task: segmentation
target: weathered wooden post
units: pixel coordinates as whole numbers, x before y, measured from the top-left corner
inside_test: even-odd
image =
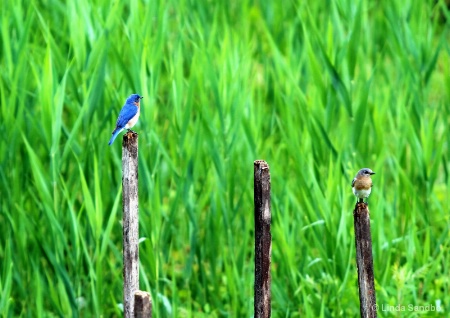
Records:
[[[255,232],[255,271],[254,294],[254,318],[267,318],[271,316],[271,295],[270,291],[271,281],[270,269],[271,257],[271,250],[272,246],[270,229],[271,223],[270,196],[270,176],[268,164],[262,160],[256,160],[254,163],[254,202]]]
[[[135,293],[139,288],[139,274],[138,223],[138,135],[128,131],[123,137],[122,162],[123,176],[122,180],[123,192],[123,257],[124,297],[124,318],[134,318],[134,309]]]
[[[123,176],[122,180],[123,192],[123,251],[124,303],[124,317],[129,318],[140,317],[138,318],[151,317],[151,301],[149,293],[139,291],[139,233],[138,198],[138,135],[133,132],[128,132],[123,136],[122,151],[122,162]]]
[[[152,309],[152,304],[150,295],[148,292],[140,291],[136,291],[135,296],[135,318],[147,318],[151,317]]]
[[[370,221],[368,205],[362,202],[358,202],[356,205],[353,213],[354,217],[355,240],[356,252],[356,257],[358,272],[358,279],[360,303],[360,315],[364,318],[372,318],[377,317],[377,312],[376,297],[374,283],[373,258],[372,253],[372,244],[370,226]]]

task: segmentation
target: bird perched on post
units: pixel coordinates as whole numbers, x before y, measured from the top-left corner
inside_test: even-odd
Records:
[[[117,121],[116,126],[112,133],[112,136],[108,144],[111,145],[114,141],[119,133],[125,129],[131,130],[130,128],[134,126],[137,122],[140,114],[140,101],[143,97],[138,94],[131,94],[127,99],[119,114]]]
[[[358,203],[364,202],[364,198],[368,198],[371,192],[372,184],[371,174],[372,175],[376,173],[371,170],[372,169],[367,168],[363,168],[358,171],[358,172],[355,178],[353,179],[352,184],[352,189],[354,194],[358,199]]]

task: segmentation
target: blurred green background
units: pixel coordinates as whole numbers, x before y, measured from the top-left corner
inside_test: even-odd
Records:
[[[131,92],[143,95],[141,117],[135,129],[139,134],[140,289],[152,292],[154,317],[253,317],[253,160],[264,159],[270,164],[272,191],[272,317],[358,317],[359,305],[352,210],[355,202],[350,183],[359,168],[370,167],[376,172],[370,203],[376,289],[380,316],[448,317],[450,309],[449,159],[450,133],[450,14],[447,1],[209,1],[205,0],[157,1],[5,1],[1,2],[0,83],[0,316],[5,317],[105,317],[122,316],[121,135],[110,148],[107,144],[120,109]],[[381,306],[434,305],[440,312],[382,311]]]

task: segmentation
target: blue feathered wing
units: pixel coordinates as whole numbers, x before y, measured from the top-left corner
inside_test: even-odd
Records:
[[[138,107],[134,105],[129,104],[125,104],[123,108],[121,110],[118,117],[114,131],[112,132],[112,136],[108,144],[111,145],[114,141],[119,133],[124,129],[126,124],[136,115],[138,111]]]

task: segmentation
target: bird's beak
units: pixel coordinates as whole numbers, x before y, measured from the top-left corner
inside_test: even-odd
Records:
[[[145,97],[141,96],[140,99],[143,99]]]
[[[375,173],[375,172],[371,172],[370,175],[376,174]]]

